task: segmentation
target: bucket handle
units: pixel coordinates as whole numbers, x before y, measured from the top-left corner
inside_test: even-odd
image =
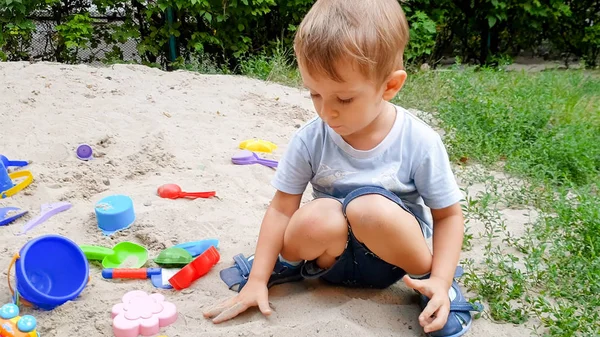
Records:
[[[31,172],[26,170],[21,171],[17,171],[8,174],[11,179],[26,178],[17,184],[13,187],[5,191],[0,191],[0,199],[10,197],[15,194],[22,190],[30,184],[33,180],[33,176]]]
[[[30,302],[23,298],[19,296],[18,292],[14,291],[11,284],[11,271],[16,262],[20,257],[18,253],[15,253],[10,263],[7,275],[8,286],[11,294],[11,297],[15,298],[15,299],[16,305],[19,305],[19,303],[23,304],[25,306],[29,307],[33,307],[33,306]],[[91,280],[91,278],[88,274],[88,277],[87,284],[89,284]],[[15,297],[15,293],[16,293],[16,297]]]
[[[25,306],[29,307],[33,307],[33,305],[29,302],[23,298],[20,298],[19,294],[17,292],[15,297],[15,292],[11,284],[11,272],[12,268],[16,262],[20,257],[18,253],[15,253],[13,257],[9,266],[8,272],[7,275],[8,285],[11,295],[11,297],[15,299],[16,305],[22,304]]]

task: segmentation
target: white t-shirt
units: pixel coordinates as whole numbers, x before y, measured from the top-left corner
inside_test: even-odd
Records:
[[[303,194],[310,181],[315,198],[332,197],[342,201],[348,193],[360,187],[371,186],[382,187],[398,195],[420,221],[425,237],[430,237],[434,228],[430,208],[436,209],[448,207],[464,198],[452,171],[446,150],[438,133],[420,119],[401,107],[396,106],[396,118],[392,129],[379,145],[368,151],[356,150],[345,141],[318,117],[313,118],[298,130],[291,140],[278,166],[272,185],[280,191],[291,194]]]

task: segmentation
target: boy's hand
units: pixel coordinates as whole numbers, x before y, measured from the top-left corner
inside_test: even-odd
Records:
[[[248,282],[242,289],[238,295],[226,300],[207,310],[203,313],[205,318],[212,318],[213,323],[217,324],[232,319],[249,308],[254,306],[258,306],[260,310],[265,316],[269,316],[272,312],[268,300],[268,289],[265,283],[248,280]]]
[[[446,323],[448,318],[450,306],[449,291],[449,287],[448,282],[438,277],[432,277],[428,279],[422,280],[413,279],[406,275],[403,280],[407,286],[415,290],[429,298],[430,300],[427,305],[419,316],[419,322],[424,329],[425,333],[428,333],[442,329]]]

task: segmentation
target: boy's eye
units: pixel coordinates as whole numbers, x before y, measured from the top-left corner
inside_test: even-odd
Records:
[[[339,103],[344,104],[350,104],[353,100],[353,98],[346,99],[342,99],[338,98]]]
[[[311,93],[310,96],[313,98],[317,98],[321,96],[319,94],[315,94]]]

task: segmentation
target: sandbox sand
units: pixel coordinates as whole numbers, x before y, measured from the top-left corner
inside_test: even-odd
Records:
[[[103,68],[24,62],[0,64],[0,152],[12,159],[31,160],[30,170],[36,178],[31,186],[11,198],[0,200],[0,206],[16,206],[29,210],[29,214],[8,226],[0,228],[0,265],[3,281],[11,258],[28,240],[50,233],[66,236],[78,244],[96,244],[111,247],[122,240],[143,244],[154,258],[162,249],[178,243],[213,237],[220,238],[221,261],[211,272],[184,291],[156,290],[149,281],[137,280],[118,281],[102,279],[100,264],[91,263],[91,282],[78,299],[48,312],[24,308],[36,317],[43,337],[79,337],[112,336],[110,310],[126,292],[133,290],[158,291],[177,306],[180,315],[178,321],[162,331],[168,337],[225,336],[424,336],[416,318],[419,312],[415,293],[399,283],[386,290],[356,290],[334,287],[318,281],[280,285],[271,289],[269,298],[276,312],[266,320],[258,310],[250,310],[235,320],[216,326],[202,317],[202,309],[233,294],[219,278],[218,271],[231,265],[236,253],[253,254],[261,219],[274,191],[269,182],[275,171],[260,165],[234,166],[230,160],[242,140],[256,137],[269,140],[279,145],[275,153],[262,156],[278,160],[296,128],[315,114],[307,91],[237,76],[205,75],[180,71],[170,73],[142,66],[119,65]],[[93,208],[97,200],[112,194],[126,194],[133,199],[137,219],[130,229],[107,238],[98,230]],[[467,336],[525,336],[531,332],[525,327],[494,323],[485,315],[476,321]],[[68,200],[74,207],[53,217],[24,236],[15,236],[25,222],[39,214],[41,204]],[[163,200],[156,195],[157,187],[171,181],[190,191],[217,191],[218,198],[191,200]],[[80,142],[92,145],[96,157],[90,161],[80,161],[73,152]],[[519,230],[528,220],[522,211],[511,210],[506,213],[509,225]],[[11,301],[6,281],[0,283],[0,304]],[[475,248],[464,256],[477,257],[483,246],[475,239]],[[303,201],[310,200],[308,190]]]

